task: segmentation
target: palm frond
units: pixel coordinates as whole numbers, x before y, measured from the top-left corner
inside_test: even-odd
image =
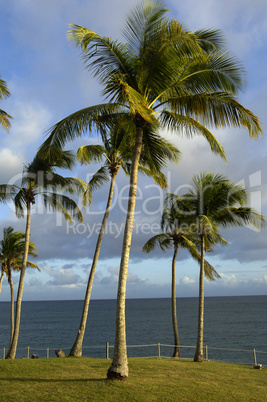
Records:
[[[6,98],[10,96],[10,91],[9,93],[7,82],[3,80],[0,77],[0,99],[2,99]]]
[[[103,104],[85,108],[73,113],[60,121],[47,131],[47,135],[48,137],[40,148],[38,153],[45,156],[49,154],[49,149],[61,149],[65,146],[66,142],[71,141],[87,133],[88,132],[89,134],[94,126],[98,132],[106,132],[107,128],[117,120],[117,116],[122,112],[120,105],[112,103],[106,103],[108,104]]]
[[[129,65],[129,60],[130,60],[126,46],[123,44],[106,37],[102,37],[96,33],[88,29],[75,24],[70,24],[70,29],[68,32],[68,36],[75,46],[80,46],[82,53],[82,57],[88,69],[93,71],[94,75],[98,78],[101,83],[105,83],[110,76],[117,73],[126,74],[129,78],[131,70]]]
[[[248,129],[249,135],[253,138],[258,138],[258,136],[262,134],[262,129],[260,123],[259,118],[250,111],[241,105],[232,95],[225,93],[217,93],[219,92],[210,94],[204,93],[189,96],[183,95],[180,97],[175,97],[169,100],[171,107],[179,114],[187,116],[187,115],[191,116],[203,124],[213,126],[217,128],[230,127],[243,127]]]
[[[195,31],[195,35],[196,35],[198,39],[197,39],[202,49],[206,52],[214,51],[215,49],[220,48],[224,48],[226,42],[222,32],[220,30],[214,29],[202,29]]]
[[[146,47],[157,30],[158,27],[162,25],[167,11],[166,7],[163,2],[159,1],[146,1],[141,4],[134,7],[128,15],[125,23],[125,27],[123,30],[123,34],[127,41],[131,52],[139,57],[145,52]]]
[[[95,173],[89,182],[85,191],[83,195],[83,199],[82,204],[84,207],[92,202],[92,198],[93,192],[102,187],[106,182],[110,180],[110,177],[107,166],[103,166]]]
[[[0,186],[0,202],[5,203],[9,202],[9,201],[13,200],[14,196],[16,195],[19,190],[20,192],[20,187],[13,185],[3,184],[1,185]]]
[[[145,244],[142,249],[145,253],[148,253],[154,250],[156,246],[159,246],[164,252],[172,247],[172,242],[169,235],[164,233],[153,236]]]
[[[77,152],[77,157],[78,161],[82,164],[89,164],[93,162],[99,162],[103,160],[103,156],[105,153],[105,149],[103,146],[99,145],[87,145],[79,148]]]
[[[10,118],[11,120],[12,118],[8,113],[1,109],[0,110],[0,127],[1,127],[7,131],[9,131],[10,126],[11,126],[10,122]]]
[[[75,201],[74,201],[70,198],[64,195],[56,193],[44,193],[42,194],[44,201],[44,203],[45,207],[49,208],[55,211],[57,211],[63,214],[65,219],[70,222],[72,217],[77,218],[78,221],[83,222],[83,217],[81,212]]]
[[[190,117],[191,116],[186,116],[172,112],[167,111],[163,111],[160,116],[160,120],[163,126],[167,127],[170,130],[178,132],[181,135],[185,135],[189,137],[193,137],[195,135],[200,135],[204,137],[208,142],[212,151],[213,152],[221,156],[226,161],[226,155],[224,150],[222,146],[218,141],[214,135],[203,125],[196,120]]]

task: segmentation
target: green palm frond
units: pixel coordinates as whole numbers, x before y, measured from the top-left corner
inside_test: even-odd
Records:
[[[7,85],[6,81],[5,81],[0,78],[0,99],[4,99],[10,96],[10,93],[8,89],[8,85]]]
[[[76,218],[78,221],[83,222],[83,217],[81,212],[75,201],[74,201],[70,198],[64,195],[56,193],[44,193],[42,194],[43,198],[45,207],[49,208],[55,211],[62,213],[64,217],[68,222],[72,222],[71,217]]]
[[[126,20],[125,26],[123,30],[124,37],[126,38],[129,47],[132,53],[140,57],[145,51],[146,47],[149,43],[152,36],[157,32],[157,28],[162,25],[163,20],[164,21],[167,10],[163,2],[159,1],[148,1],[141,4],[135,6],[131,11]]]
[[[181,134],[185,133],[184,134],[189,137],[192,137],[196,135],[200,135],[204,137],[208,142],[212,151],[213,152],[221,156],[226,161],[226,155],[224,150],[222,146],[218,141],[214,135],[203,125],[196,120],[188,116],[181,115],[176,113],[167,111],[163,111],[160,116],[160,118],[162,125],[173,131],[177,131]]]
[[[118,116],[122,110],[120,105],[108,103],[82,109],[74,113],[63,119],[52,127],[47,133],[48,137],[40,148],[39,151],[40,155],[45,156],[49,153],[50,147],[54,149],[62,149],[65,145],[67,141],[71,141],[89,132],[89,134],[94,126],[99,132],[106,132],[107,127],[117,121]]]
[[[70,29],[68,32],[68,36],[75,46],[81,47],[83,59],[88,69],[92,70],[95,77],[96,75],[102,84],[112,75],[118,72],[129,75],[130,70],[128,66],[129,57],[127,57],[127,53],[125,45],[106,37],[101,37],[96,33],[88,29],[75,24],[70,24]]]
[[[168,187],[168,183],[167,178],[161,171],[155,171],[145,167],[146,166],[139,165],[138,170],[142,173],[146,174],[148,177],[152,177],[154,179],[155,183],[159,185],[162,189],[164,189]],[[130,164],[129,169],[131,166]]]
[[[159,246],[164,252],[172,247],[172,241],[169,235],[164,233],[162,233],[154,236],[148,240],[142,249],[145,253],[148,253],[154,250],[156,246]]]
[[[15,195],[14,200],[14,201],[16,216],[19,218],[23,218],[24,216],[25,211],[27,207],[27,200],[25,197],[25,191],[26,190],[22,189]]]
[[[224,48],[226,43],[224,36],[220,30],[214,29],[202,29],[195,32],[195,34],[198,38],[198,42],[203,50],[206,52],[214,51],[216,49]]]
[[[191,116],[203,124],[213,126],[217,128],[230,127],[243,127],[248,129],[249,135],[253,138],[258,138],[258,135],[263,133],[262,132],[259,119],[250,111],[242,106],[234,97],[235,96],[222,92],[218,92],[214,93],[204,93],[192,95],[184,95],[167,100],[171,106],[178,114]]]
[[[89,164],[93,162],[100,162],[103,160],[103,156],[105,153],[105,149],[103,146],[99,145],[87,145],[79,148],[77,152],[77,157],[78,161],[82,164]]]
[[[33,268],[39,270],[37,271],[41,272],[41,269],[36,265],[38,264],[33,263],[28,261],[27,263],[27,267]]]
[[[0,185],[0,202],[5,203],[11,201],[20,189],[19,187],[14,185],[13,185],[4,184]]]
[[[92,202],[92,196],[93,192],[100,188],[107,182],[110,180],[110,177],[108,169],[106,166],[103,166],[94,174],[89,182],[85,191],[83,195],[83,199],[82,204],[84,207]]]
[[[1,109],[0,110],[0,127],[4,128],[8,133],[10,126],[10,119],[12,119],[12,118],[8,113]],[[8,87],[6,81],[5,81],[0,78],[0,100],[1,100],[10,96],[10,91],[9,93]]]
[[[207,58],[200,58],[190,61],[184,69],[177,82],[177,85],[172,87],[170,90],[173,94],[181,94],[181,90],[190,94],[197,93],[211,93],[220,92],[231,93],[232,95],[236,95],[238,91],[242,90],[246,84],[245,71],[240,62],[229,52],[225,52],[217,50],[205,56]]]
[[[8,132],[11,125],[10,123],[10,119],[12,119],[12,118],[8,113],[1,109],[0,110],[0,127],[1,127],[7,131]]]
[[[63,176],[56,174],[54,174],[50,177],[52,177],[52,181],[49,183],[45,185],[43,189],[40,189],[40,193],[38,194],[43,194],[44,189],[51,189],[55,192],[61,191],[66,192],[70,194],[74,194],[81,195],[86,191],[87,183],[84,181],[78,178],[70,177],[61,177]]]

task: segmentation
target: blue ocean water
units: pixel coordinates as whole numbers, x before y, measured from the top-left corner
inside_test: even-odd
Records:
[[[257,363],[267,365],[267,296],[247,296],[245,297],[205,297],[204,344],[208,346],[208,356],[209,360],[215,360],[253,364],[253,348],[257,351]],[[27,356],[27,346],[30,346],[30,355],[34,353],[41,357],[46,357],[48,347],[50,357],[55,357],[54,350],[61,347],[67,354],[75,339],[79,325],[83,301],[32,301],[22,303],[22,314],[17,357]],[[138,356],[142,357],[158,355],[158,343],[160,343],[160,353],[162,357],[171,357],[173,349],[173,338],[170,299],[131,299],[126,301],[126,317],[128,356]],[[110,354],[112,358],[115,330],[116,300],[91,300],[87,325],[83,346],[83,355],[104,358],[106,354],[106,342],[110,343]],[[177,312],[181,349],[181,357],[193,358],[196,344],[197,330],[198,298],[177,298]],[[8,348],[9,336],[9,312],[10,304],[6,302],[0,302],[0,359],[4,347]]]

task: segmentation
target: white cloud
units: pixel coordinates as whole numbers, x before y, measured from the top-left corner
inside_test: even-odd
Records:
[[[193,279],[186,276],[184,277],[181,279],[180,278],[179,284],[182,285],[188,286],[189,285],[196,285],[197,283],[197,281]]]
[[[61,268],[53,268],[45,265],[44,270],[49,276],[53,278],[52,280],[49,280],[45,286],[49,285],[62,286],[67,286],[74,287],[79,284],[81,283],[81,277],[75,273],[73,269],[71,268],[65,268],[67,269]]]
[[[51,120],[51,113],[44,107],[40,104],[31,104],[20,101],[17,101],[14,106],[14,111],[13,113],[14,119],[12,123],[12,127],[10,133],[11,138],[16,148],[19,149],[40,140],[43,136],[44,131],[48,128],[48,124]]]
[[[3,183],[7,184],[12,176],[15,176],[18,172],[22,170],[23,164],[21,154],[20,156],[10,148],[4,148],[0,149],[0,176],[1,184]]]

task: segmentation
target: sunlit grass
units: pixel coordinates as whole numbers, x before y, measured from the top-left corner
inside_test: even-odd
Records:
[[[262,401],[266,400],[267,378],[267,370],[257,370],[247,366],[224,363],[212,362],[195,363],[191,361],[167,359],[149,359],[135,358],[129,359],[130,374],[126,381],[112,381],[106,379],[106,373],[111,361],[99,359],[85,358],[68,358],[56,359],[29,360],[25,359],[11,360],[0,360],[0,401],[79,401],[83,400],[94,401],[191,401],[199,400],[212,401],[249,401],[255,400]]]

